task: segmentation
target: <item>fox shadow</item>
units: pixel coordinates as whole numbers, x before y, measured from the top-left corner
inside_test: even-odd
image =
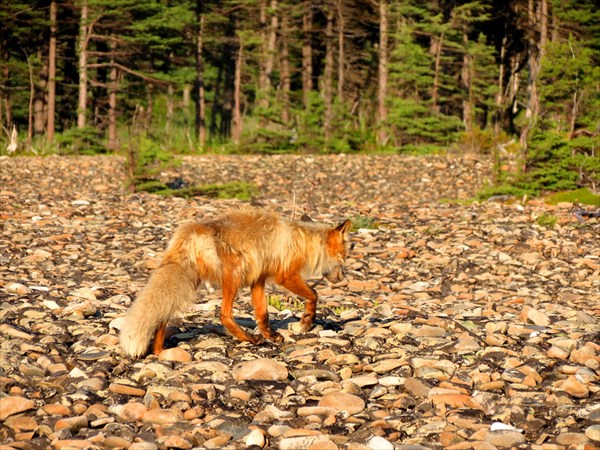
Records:
[[[181,325],[186,330],[174,334],[165,340],[165,348],[169,348],[177,346],[180,342],[189,342],[203,336],[215,335],[232,338],[230,334],[221,323],[207,323],[196,327],[194,323],[185,323]],[[317,317],[314,322],[314,326],[322,326],[324,330],[330,330],[337,333],[343,329],[346,324],[355,319],[342,320],[334,320],[327,318],[319,318]],[[271,325],[274,331],[282,329],[290,329],[290,324],[300,321],[300,317],[294,316],[290,316],[283,319],[271,321]],[[256,322],[249,318],[236,318],[237,323],[248,331],[255,334],[259,333]],[[304,334],[311,334],[311,330]]]

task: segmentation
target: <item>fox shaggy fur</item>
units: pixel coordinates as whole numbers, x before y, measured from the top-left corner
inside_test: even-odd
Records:
[[[222,288],[223,299],[220,317],[225,328],[240,340],[258,343],[262,340],[259,336],[250,335],[235,322],[231,311],[238,289],[249,285],[258,326],[263,337],[279,343],[284,337],[272,330],[268,319],[265,282],[271,280],[305,299],[305,311],[300,321],[305,332],[312,327],[316,310],[317,292],[303,280],[308,277],[325,276],[333,282],[342,280],[342,265],[347,255],[347,244],[350,220],[335,227],[314,223],[285,220],[273,213],[258,209],[242,209],[229,212],[214,219],[184,224],[176,230],[167,248],[159,267],[153,271],[147,284],[141,291],[128,312],[120,332],[120,342],[125,354],[134,357],[145,355],[149,351],[150,342],[154,338],[153,353],[158,354],[163,348],[166,326],[170,318],[183,310],[196,299],[196,289],[202,281]]]

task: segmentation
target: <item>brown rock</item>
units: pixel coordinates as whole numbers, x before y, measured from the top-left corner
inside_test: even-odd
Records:
[[[88,420],[86,416],[73,416],[75,417],[62,418],[58,420],[55,424],[55,431],[63,429],[69,429],[74,435],[82,428],[88,427]]]
[[[0,398],[0,421],[6,420],[9,416],[35,408],[35,404],[30,400],[26,398],[18,396],[9,396]]]
[[[576,377],[571,375],[565,380],[560,384],[560,389],[563,390],[573,397],[580,398],[584,398],[588,397],[589,393],[589,387],[585,384],[579,381]]]
[[[206,448],[210,449],[214,449],[219,448],[226,444],[231,438],[231,436],[227,434],[221,434],[204,442],[203,446]]]
[[[9,428],[10,428],[16,432],[25,431],[29,431],[34,430],[38,427],[38,423],[31,417],[19,415],[17,416],[14,415],[9,417],[4,421],[4,425]]]
[[[505,431],[495,431],[487,433],[484,441],[498,448],[502,449],[506,448],[509,449],[517,446],[520,444],[525,442],[525,437],[521,432],[515,431]]]
[[[144,416],[148,411],[145,405],[139,402],[131,402],[122,406],[122,407],[118,415],[120,419],[126,422],[138,422],[142,421]]]
[[[181,411],[175,410],[167,410],[158,408],[149,410],[143,415],[142,420],[145,423],[159,425],[172,424],[183,420],[183,415]]]
[[[146,392],[144,389],[118,383],[111,383],[108,390],[113,393],[132,396],[144,396]]]
[[[404,385],[405,389],[412,395],[418,398],[427,398],[431,389],[430,387],[421,381],[416,378],[410,377],[406,379]]]
[[[184,363],[192,361],[192,356],[188,352],[183,349],[179,347],[175,347],[173,348],[165,349],[159,354],[158,359],[162,361],[167,361],[180,362]]]
[[[539,326],[548,326],[551,322],[549,318],[543,313],[527,305],[523,305],[523,307],[519,317],[523,322],[529,322]]]
[[[318,404],[320,406],[334,409],[338,411],[344,411],[350,415],[356,414],[365,409],[365,402],[358,396],[341,392],[336,392],[334,393],[328,394],[322,397]]]
[[[233,376],[236,381],[251,380],[266,380],[277,381],[286,380],[288,377],[288,369],[282,364],[269,358],[259,358],[259,359],[243,362],[237,365],[233,369]]]

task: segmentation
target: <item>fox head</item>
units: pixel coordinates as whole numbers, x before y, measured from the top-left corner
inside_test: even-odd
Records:
[[[340,282],[344,277],[342,269],[343,264],[348,254],[348,239],[351,226],[351,220],[347,220],[334,228],[328,231],[326,243],[327,248],[326,250],[329,258],[330,264],[324,275],[328,280],[334,283]]]

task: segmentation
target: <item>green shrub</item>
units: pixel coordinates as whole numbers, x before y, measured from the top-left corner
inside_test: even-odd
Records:
[[[552,204],[557,204],[561,202],[570,202],[574,203],[576,202],[582,204],[596,206],[600,207],[600,194],[595,194],[585,187],[580,189],[571,191],[559,192],[549,196],[545,199],[547,203]]]
[[[552,228],[556,223],[558,219],[557,217],[551,214],[543,213],[538,217],[536,221],[538,225],[549,228]]]

